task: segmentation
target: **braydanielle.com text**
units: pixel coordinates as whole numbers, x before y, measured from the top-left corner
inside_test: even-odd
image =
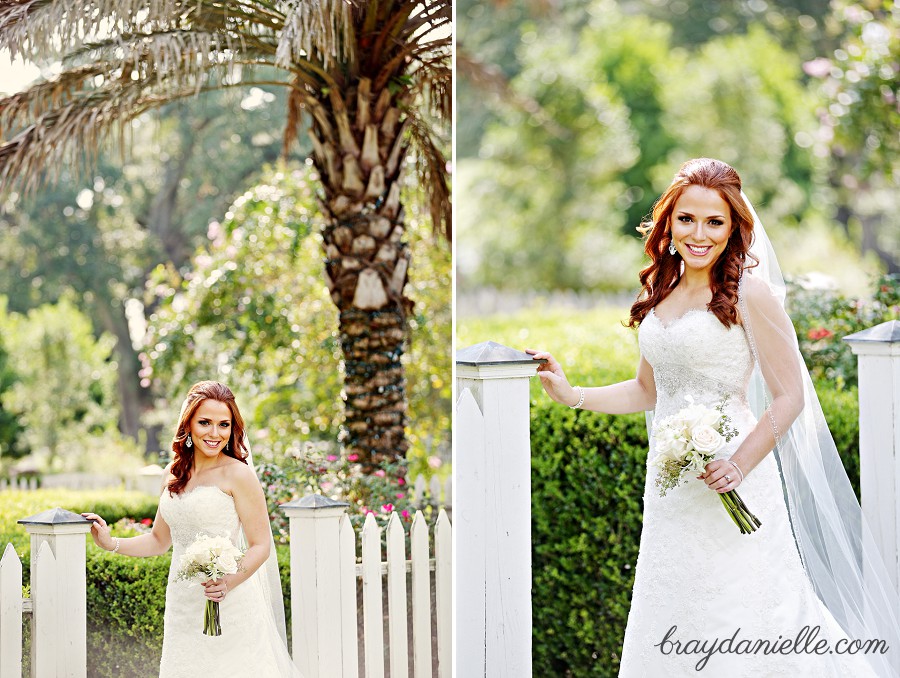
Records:
[[[826,638],[817,638],[820,632],[820,626],[804,626],[793,638],[780,635],[775,640],[738,638],[741,629],[737,628],[731,636],[723,639],[717,638],[704,640],[690,639],[685,641],[673,639],[678,625],[673,625],[657,645],[663,655],[702,655],[694,667],[698,671],[702,671],[714,654],[754,655],[823,654],[865,654],[879,652],[884,655],[889,649],[886,641],[877,639],[864,640],[841,638],[832,647]]]

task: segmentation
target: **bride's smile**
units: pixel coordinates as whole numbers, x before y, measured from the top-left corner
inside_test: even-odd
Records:
[[[708,272],[725,249],[732,229],[731,218],[731,208],[718,191],[697,185],[687,186],[675,202],[671,222],[672,242],[684,261],[686,270]]]
[[[227,405],[212,399],[207,399],[199,406],[191,424],[190,434],[198,452],[202,453],[206,457],[213,458],[219,455],[225,448],[230,438],[232,424],[231,413]]]

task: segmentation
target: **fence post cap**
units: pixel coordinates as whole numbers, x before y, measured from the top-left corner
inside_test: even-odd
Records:
[[[53,525],[76,524],[85,524],[90,525],[91,521],[76,513],[58,507],[17,521],[18,524],[27,525]]]
[[[883,353],[896,355],[900,354],[900,321],[892,320],[843,337],[843,341],[848,343],[854,353]]]
[[[456,351],[456,364],[476,366],[523,363],[536,365],[547,361],[544,359],[536,360],[529,354],[523,351],[517,350],[492,341],[487,341]]]
[[[843,340],[849,343],[866,341],[869,342],[876,342],[891,343],[900,342],[900,321],[896,320],[891,320],[844,337]]]
[[[349,507],[349,503],[336,500],[320,494],[311,494],[296,500],[279,505],[281,509],[310,509],[314,510],[318,509],[337,508]]]

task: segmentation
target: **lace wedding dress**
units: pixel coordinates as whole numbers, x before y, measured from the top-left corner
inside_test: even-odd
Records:
[[[696,667],[703,657],[696,644],[735,637],[735,642],[765,640],[773,643],[796,638],[804,626],[822,628],[814,642],[824,638],[832,649],[845,635],[817,597],[804,570],[793,538],[776,459],[769,453],[737,488],[747,507],[763,522],[760,530],[750,535],[741,534],[726,512],[717,494],[693,476],[661,498],[655,485],[656,469],[649,466],[644,493],[644,516],[632,598],[620,665],[620,677],[648,678],[696,675],[759,678],[781,676],[875,676],[861,655],[825,654],[712,654],[699,672]],[[685,395],[705,405],[716,405],[727,395],[726,411],[739,434],[716,457],[728,458],[757,423],[745,397],[754,362],[742,326],[724,327],[712,313],[697,308],[665,324],[651,310],[639,327],[639,350],[653,368],[657,393],[656,421],[685,407]],[[675,642],[690,653],[676,654]],[[655,456],[651,445],[648,461]]]
[[[240,522],[232,497],[215,486],[199,486],[175,496],[164,490],[160,499],[160,512],[170,528],[173,546],[172,561],[167,588],[160,678],[198,678],[205,675],[220,678],[300,678],[300,673],[293,664],[277,629],[269,607],[264,598],[260,570],[226,595],[220,606],[222,636],[215,637],[203,635],[203,618],[206,599],[201,586],[175,580],[181,555],[199,534],[226,536],[238,545]]]

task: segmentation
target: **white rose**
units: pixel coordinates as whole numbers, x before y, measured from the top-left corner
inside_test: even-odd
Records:
[[[724,444],[724,439],[718,432],[709,425],[702,424],[693,428],[691,434],[691,441],[695,449],[699,452],[706,454],[712,454],[719,450]]]

